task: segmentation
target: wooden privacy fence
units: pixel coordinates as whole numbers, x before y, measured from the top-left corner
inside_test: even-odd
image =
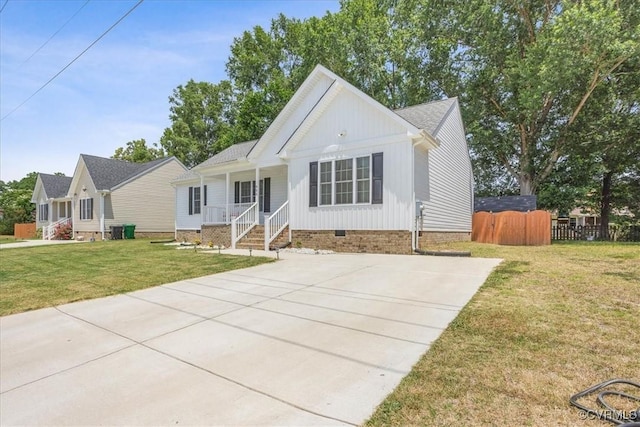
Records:
[[[36,237],[36,223],[25,223],[23,224],[14,224],[14,238],[19,238],[23,239],[34,238]]]
[[[504,245],[524,245],[531,246],[551,244],[551,216],[549,212],[540,210],[525,212],[506,211],[498,213],[482,212],[478,212],[474,213],[472,221],[472,240],[482,243],[490,243]]]

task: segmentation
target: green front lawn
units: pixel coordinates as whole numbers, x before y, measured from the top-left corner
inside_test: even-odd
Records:
[[[570,425],[603,426],[602,421],[583,421],[577,409],[569,406],[570,396],[590,386],[612,378],[640,379],[640,245],[591,242],[578,242],[540,247],[513,247],[471,243],[449,244],[442,248],[472,251],[473,256],[501,258],[505,260],[489,277],[479,291],[390,396],[379,406],[367,426],[398,426],[413,425],[436,426],[537,426]],[[638,407],[627,400],[627,407],[617,407],[629,411]],[[595,407],[594,398],[588,406]]]
[[[22,239],[17,239],[14,237],[13,236],[1,235],[0,238],[0,244],[15,243],[21,242],[25,240]]]
[[[267,258],[223,255],[196,252],[190,249],[176,250],[175,246],[152,244],[147,240],[122,240],[118,241],[92,242],[74,244],[4,249],[0,253],[0,316],[87,299],[100,297],[132,291],[166,283],[252,266],[272,261]]]

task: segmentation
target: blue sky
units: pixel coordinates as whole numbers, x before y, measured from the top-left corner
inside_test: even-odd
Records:
[[[281,12],[290,17],[304,18],[338,11],[338,0],[240,1],[192,1],[146,0],[117,26],[60,75],[19,109],[6,116],[93,42],[133,6],[138,0],[91,0],[85,6],[86,0],[7,0],[0,0],[4,8],[0,15],[0,117],[5,117],[0,123],[0,179],[4,181],[19,180],[31,171],[49,173],[62,172],[71,177],[80,153],[109,157],[129,140],[144,138],[149,144],[157,142],[169,123],[169,96],[175,87],[190,80],[217,82],[226,77],[225,66],[233,38],[258,25],[268,28],[271,19]],[[77,11],[76,16],[33,57],[29,57]]]

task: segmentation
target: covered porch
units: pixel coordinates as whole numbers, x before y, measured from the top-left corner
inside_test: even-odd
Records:
[[[199,190],[192,191],[189,196],[194,202],[200,201],[201,207],[201,222],[203,226],[222,225],[229,225],[231,229],[231,247],[235,248],[236,244],[254,228],[259,225],[264,226],[265,247],[287,227],[289,219],[288,212],[288,168],[286,164],[249,170],[229,171],[222,173],[201,173],[201,185]]]
[[[70,224],[72,223],[72,202],[70,198],[63,198],[61,199],[50,199],[45,203],[39,204],[38,209],[38,221],[42,228],[42,238],[45,240],[52,240],[55,236],[55,231],[58,226]]]

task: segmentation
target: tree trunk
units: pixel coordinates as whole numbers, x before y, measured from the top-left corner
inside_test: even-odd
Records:
[[[611,205],[610,207],[611,199],[611,188],[613,173],[612,171],[607,171],[604,175],[602,180],[601,199],[601,222],[600,226],[601,232],[601,237],[604,241],[609,239],[609,220]]]
[[[532,195],[533,193],[533,184],[532,180],[531,175],[525,172],[521,172],[520,175],[519,179],[520,195]]]

